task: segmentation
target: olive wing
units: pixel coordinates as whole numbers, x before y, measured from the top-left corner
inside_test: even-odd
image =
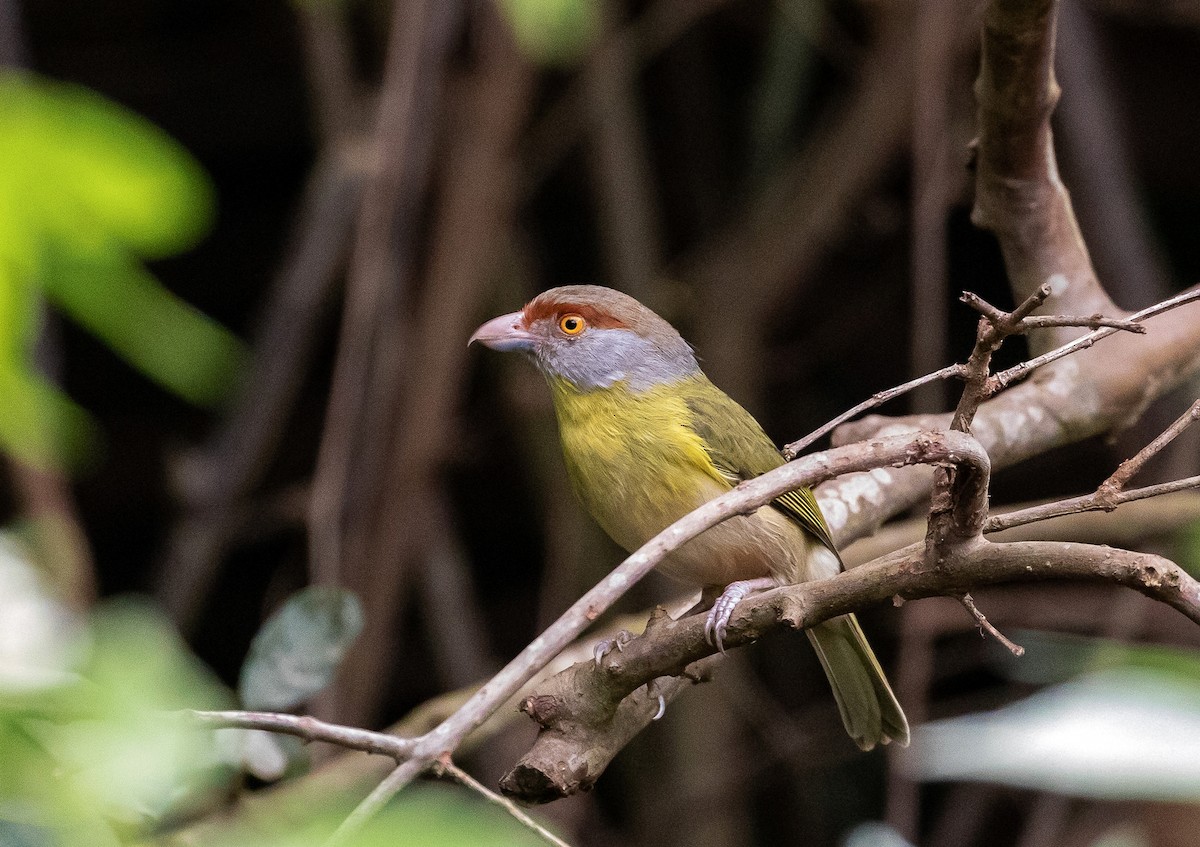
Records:
[[[759,476],[784,464],[785,459],[751,414],[705,379],[699,390],[687,398],[692,428],[702,440],[713,464],[731,484]],[[836,555],[838,551],[811,489],[802,488],[788,492],[773,500],[771,505],[796,522]]]

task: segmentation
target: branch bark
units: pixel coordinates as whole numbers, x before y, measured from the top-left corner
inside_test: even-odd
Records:
[[[1043,307],[1047,312],[1115,315],[1120,313],[1098,281],[1057,168],[1049,119],[1061,94],[1053,70],[1056,26],[1056,0],[993,0],[984,16],[981,71],[976,83],[979,129],[975,208],[972,217],[977,226],[994,231],[1000,242],[1015,300],[1023,301],[1048,282],[1052,292]],[[1060,344],[1079,334],[1068,328],[1058,328],[1030,338],[1035,353]]]
[[[1013,582],[1075,580],[1121,584],[1170,605],[1200,625],[1200,584],[1175,564],[1159,556],[1100,546],[1057,542],[1028,541],[999,544],[982,542],[954,550],[938,562],[928,563],[921,543],[829,579],[781,588],[745,599],[734,612],[725,643],[727,649],[751,643],[781,627],[802,630],[834,617],[889,600],[895,602],[944,595],[960,595],[974,588]],[[629,642],[600,668],[586,661],[573,666],[545,692],[538,693],[532,712],[548,721],[534,746],[502,782],[502,789],[527,802],[544,802],[588,789],[631,734],[648,724],[654,712],[649,703],[622,704],[621,696],[663,676],[704,677],[694,664],[711,656],[714,650],[705,640],[703,614],[676,620],[653,618],[644,635]]]

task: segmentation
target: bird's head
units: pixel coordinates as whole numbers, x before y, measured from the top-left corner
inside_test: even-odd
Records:
[[[502,351],[519,351],[529,355],[547,376],[562,379],[581,391],[610,387],[621,382],[637,392],[697,374],[699,367],[691,348],[668,322],[626,294],[601,286],[580,285],[555,288],[541,294],[519,311],[497,317],[478,328],[469,340]]]

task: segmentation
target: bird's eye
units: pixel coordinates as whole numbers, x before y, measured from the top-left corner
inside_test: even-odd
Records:
[[[561,317],[558,324],[560,330],[565,334],[569,336],[575,336],[581,334],[586,327],[586,322],[580,315],[574,314],[568,314]]]

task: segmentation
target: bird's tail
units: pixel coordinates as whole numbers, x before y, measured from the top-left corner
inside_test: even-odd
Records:
[[[870,750],[878,743],[886,743],[893,740],[903,747],[909,744],[909,727],[904,714],[854,615],[848,614],[822,623],[806,631],[830,682],[846,731],[861,749]]]

